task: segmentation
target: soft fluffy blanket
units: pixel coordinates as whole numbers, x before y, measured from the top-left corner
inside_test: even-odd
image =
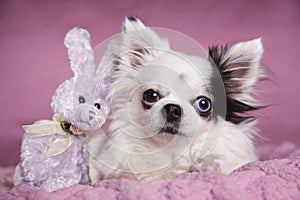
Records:
[[[155,200],[160,199],[236,199],[253,199],[257,200],[262,199],[300,199],[300,148],[290,143],[284,143],[280,145],[265,145],[259,148],[262,161],[247,164],[228,175],[212,172],[198,172],[183,174],[173,180],[167,180],[155,181],[148,183],[140,183],[135,181],[123,179],[115,180],[104,180],[92,186],[77,185],[69,188],[62,189],[52,193],[48,193],[42,190],[31,187],[27,185],[23,185],[16,187],[12,186],[13,167],[0,168],[0,199],[10,200],[11,199],[94,199],[151,199]]]

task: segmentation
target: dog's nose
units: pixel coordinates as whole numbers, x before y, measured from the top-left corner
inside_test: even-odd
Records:
[[[166,120],[170,122],[176,121],[180,119],[182,114],[182,110],[180,106],[175,104],[168,104],[164,106],[164,109],[166,113]]]

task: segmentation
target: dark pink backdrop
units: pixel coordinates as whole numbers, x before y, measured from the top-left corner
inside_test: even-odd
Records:
[[[272,71],[271,77],[274,82],[266,82],[259,87],[261,91],[261,98],[265,103],[274,105],[261,111],[261,120],[259,126],[262,131],[262,136],[269,138],[271,143],[277,143],[287,140],[300,144],[300,25],[300,0],[275,1],[265,0],[240,1],[242,0],[228,1],[207,0],[199,1],[161,1],[155,0],[141,1],[137,0],[123,1],[104,1],[54,0],[50,1],[32,0],[0,0],[0,88],[1,94],[0,103],[2,113],[0,119],[1,123],[0,140],[0,165],[14,165],[18,160],[19,148],[23,132],[21,128],[21,124],[28,124],[40,119],[50,119],[52,114],[50,107],[51,98],[56,87],[64,80],[71,76],[65,47],[63,45],[63,38],[68,29],[74,26],[79,26],[89,29],[93,39],[93,46],[121,30],[121,23],[125,15],[137,15],[150,26],[170,28],[181,32],[193,38],[206,48],[210,44],[241,41],[262,36],[265,47],[265,52],[263,64]]]

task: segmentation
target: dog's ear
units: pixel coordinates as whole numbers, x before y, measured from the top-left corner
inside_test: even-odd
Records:
[[[132,17],[126,17],[123,23],[123,31],[121,40],[119,40],[119,44],[116,44],[114,48],[115,54],[117,59],[116,63],[124,63],[126,66],[137,67],[143,64],[146,58],[154,57],[159,55],[163,51],[169,48],[169,44],[167,40],[162,38],[155,32],[150,28],[144,25],[138,18]]]
[[[264,70],[260,67],[260,63],[263,53],[263,46],[260,38],[249,41],[241,42],[236,44],[230,47],[226,46],[214,46],[209,48],[209,55],[211,60],[217,67],[220,73],[223,80],[226,93],[227,105],[227,113],[226,118],[231,121],[235,123],[239,123],[252,117],[241,116],[244,112],[255,110],[260,108],[255,99],[251,96],[255,91],[254,87],[257,82],[265,77]]]
[[[122,30],[123,32],[132,31],[134,30],[146,28],[146,27],[143,22],[139,19],[135,17],[130,16],[126,16],[128,17],[125,17],[125,19],[123,23]]]

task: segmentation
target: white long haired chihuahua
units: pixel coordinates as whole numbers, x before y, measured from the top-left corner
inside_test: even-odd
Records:
[[[116,69],[112,84],[108,96],[111,104],[112,112],[108,126],[103,135],[92,141],[91,145],[90,176],[93,183],[101,179],[114,178],[129,178],[146,181],[161,179],[172,178],[181,173],[198,170],[214,170],[224,173],[228,173],[248,162],[257,160],[254,147],[253,138],[257,133],[255,126],[256,120],[246,112],[261,108],[253,97],[255,83],[265,75],[260,67],[260,62],[263,52],[263,47],[260,39],[243,42],[230,46],[214,46],[209,49],[209,58],[181,53],[171,49],[168,40],[160,37],[154,30],[144,25],[139,19],[132,17],[127,17],[123,24],[123,32],[120,37],[111,41],[106,53]]]

